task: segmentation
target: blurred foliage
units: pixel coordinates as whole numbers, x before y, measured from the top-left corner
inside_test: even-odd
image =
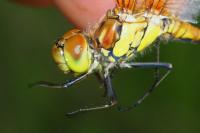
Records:
[[[32,8],[14,4],[7,1],[0,1],[0,38],[1,42],[0,55],[2,60],[0,67],[1,78],[0,97],[0,133],[7,133],[73,133],[119,133],[123,132],[148,133],[198,133],[200,130],[200,99],[199,95],[200,91],[200,63],[198,62],[200,55],[200,46],[188,43],[176,42],[171,42],[166,45],[161,45],[161,60],[164,62],[171,62],[174,68],[171,74],[161,84],[153,94],[149,97],[137,108],[131,111],[122,113],[114,109],[81,114],[74,118],[70,119],[65,117],[65,113],[72,110],[86,105],[103,103],[104,99],[102,95],[104,91],[93,76],[73,86],[67,90],[62,89],[28,88],[27,84],[40,80],[44,80],[58,82],[62,82],[71,77],[59,71],[52,60],[50,52],[53,42],[66,31],[73,27],[70,23],[68,23],[60,13],[55,8]],[[124,105],[129,105],[140,96],[153,80],[153,70],[117,70],[113,80],[113,84],[115,88],[120,102]],[[153,61],[155,53],[152,48],[151,52],[147,52],[140,60]]]

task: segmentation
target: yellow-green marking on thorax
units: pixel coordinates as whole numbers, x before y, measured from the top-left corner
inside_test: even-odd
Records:
[[[139,52],[143,51],[146,48],[152,44],[157,38],[158,37],[163,33],[163,28],[162,30],[163,25],[161,24],[163,24],[161,20],[160,19],[156,17],[152,17],[148,24],[147,28],[145,32],[145,34],[142,40],[141,41],[140,45],[137,50]]]
[[[114,47],[113,50],[113,55],[117,57],[120,57],[128,53],[130,47],[135,47],[137,46],[139,42],[138,40],[141,39],[142,35],[143,35],[141,31],[143,31],[143,30],[146,26],[146,22],[134,23],[126,23],[124,22],[122,26],[122,30],[121,32],[119,41],[116,42]]]

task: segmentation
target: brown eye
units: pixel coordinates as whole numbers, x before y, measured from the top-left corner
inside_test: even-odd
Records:
[[[85,48],[86,50],[87,46],[87,42],[84,37],[83,35],[79,34],[78,34],[74,36],[69,39],[66,40],[65,43],[66,44],[64,48],[64,51],[67,52],[71,54],[72,58],[74,58],[74,60],[78,60],[80,59],[82,54]]]

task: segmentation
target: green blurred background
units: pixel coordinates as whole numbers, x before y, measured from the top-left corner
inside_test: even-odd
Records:
[[[200,133],[200,65],[199,61],[200,53],[200,46],[188,43],[172,42],[161,46],[161,60],[165,62],[171,62],[174,66],[172,73],[162,83],[154,93],[143,102],[144,103],[134,110],[122,113],[117,111],[115,108],[107,110],[88,113],[85,113],[71,119],[65,117],[65,113],[85,105],[96,104],[101,104],[104,100],[103,96],[103,91],[96,79],[92,76],[67,90],[61,89],[33,88],[28,88],[27,84],[40,80],[44,80],[56,82],[62,82],[72,76],[62,74],[53,62],[50,52],[53,42],[66,31],[73,27],[55,8],[32,8],[14,4],[7,1],[0,1],[0,56],[2,60],[0,66],[0,82],[0,133],[119,133],[123,132],[146,133]],[[113,80],[113,84],[116,90],[120,102],[124,105],[129,105],[144,92],[145,88],[152,82],[153,74],[153,70],[117,70]],[[148,52],[141,60],[152,61],[155,54],[152,49],[152,52]]]

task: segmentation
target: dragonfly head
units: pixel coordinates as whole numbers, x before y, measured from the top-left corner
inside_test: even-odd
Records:
[[[71,72],[75,72],[73,73],[79,74],[87,72],[89,70],[92,60],[92,54],[91,50],[89,46],[91,42],[88,36],[81,32],[77,29],[73,29],[73,30],[66,32],[54,45],[52,49],[52,53],[54,60],[60,69],[66,73]]]

